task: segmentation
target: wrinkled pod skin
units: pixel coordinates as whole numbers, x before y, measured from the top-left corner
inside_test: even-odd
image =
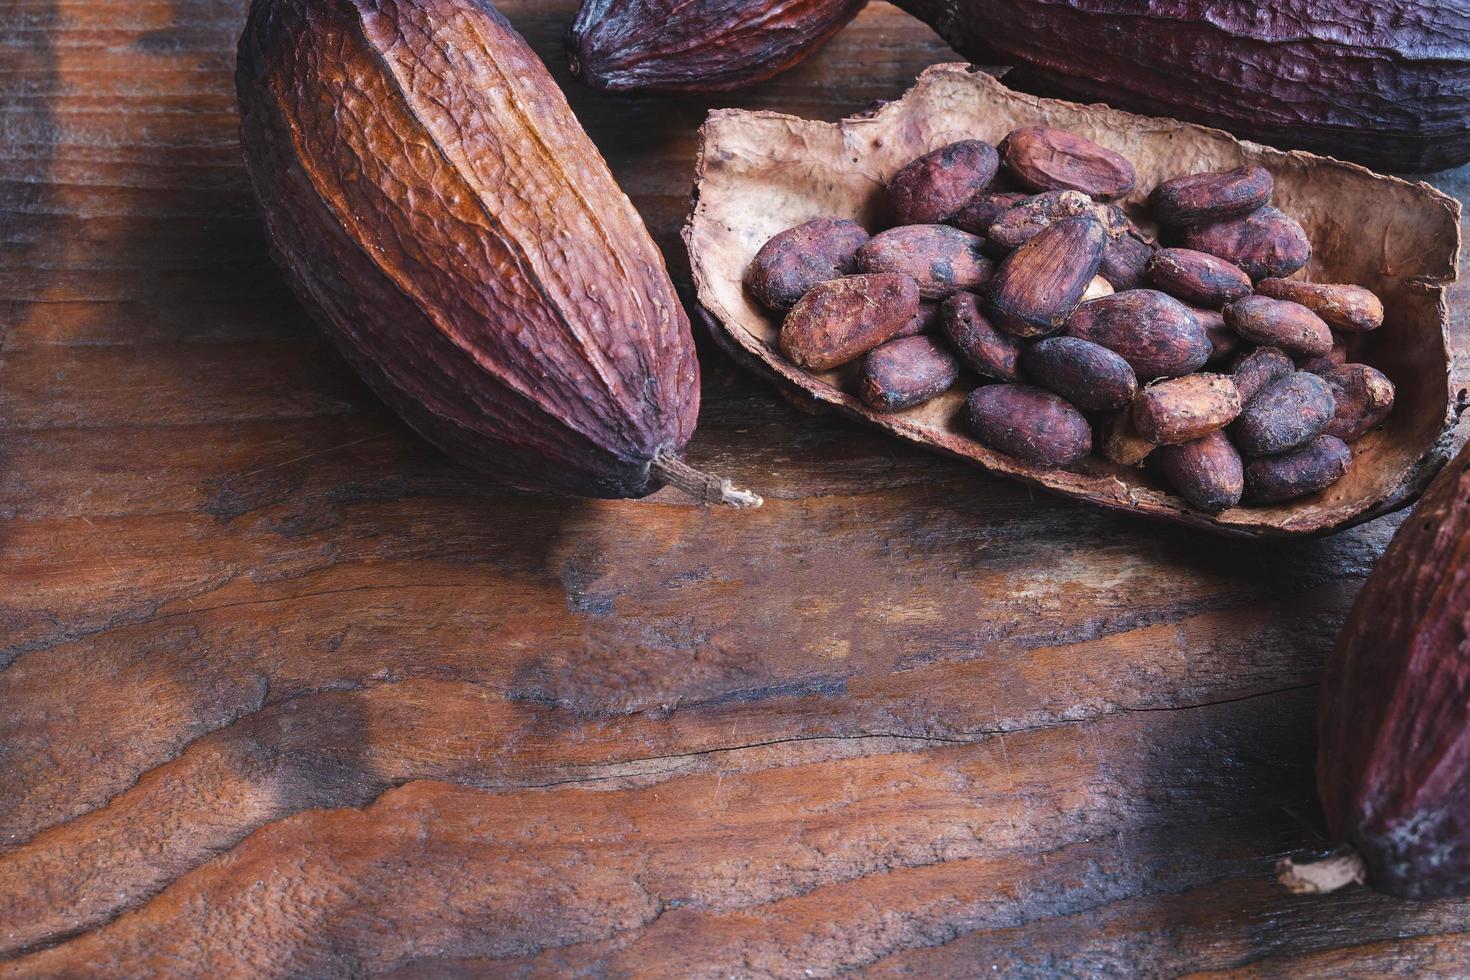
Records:
[[[420,433],[457,458],[517,486],[593,497],[640,497],[659,488],[650,464],[678,453],[696,429],[699,373],[688,323],[655,245],[539,59],[496,11],[482,0],[254,0],[240,46],[236,77],[247,169],[279,261],[299,298],[370,386]]]
[[[571,70],[578,80],[593,88],[617,91],[726,91],[767,79],[802,61],[856,16],[868,0],[585,0],[567,35],[567,50]]]

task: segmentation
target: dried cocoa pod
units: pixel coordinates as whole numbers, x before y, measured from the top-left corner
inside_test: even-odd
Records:
[[[1341,439],[1324,433],[1317,436],[1301,448],[1287,453],[1253,459],[1246,466],[1246,499],[1252,503],[1268,504],[1290,501],[1322,490],[1341,479],[1351,464],[1351,451]]]
[[[968,428],[981,443],[1003,453],[1037,465],[1068,467],[1091,452],[1091,432],[1086,419],[1076,408],[1055,394],[1027,385],[1004,383],[982,387],[973,392],[966,401],[965,417]]]
[[[785,311],[795,304],[807,290],[818,283],[856,272],[856,252],[870,239],[867,231],[856,222],[847,219],[819,218],[779,233],[766,242],[757,253],[746,275],[746,286],[762,305],[772,310]]]
[[[889,181],[888,193],[898,224],[934,224],[946,221],[986,188],[999,168],[996,148],[981,140],[966,140],[949,144],[922,156],[901,168]]]
[[[870,351],[864,359],[859,386],[860,397],[869,406],[882,411],[899,411],[916,406],[935,397],[947,389],[958,377],[959,365],[954,356],[937,342],[927,337],[916,336],[892,340]]]
[[[918,311],[905,327],[895,334],[895,338],[916,336],[927,333],[934,329],[940,323],[940,303],[921,301],[918,307]]]
[[[687,0],[673,4],[659,0],[585,0],[567,35],[567,52],[572,74],[591,88],[615,91],[724,92],[767,79],[797,64],[833,36],[861,10],[867,0]]]
[[[819,284],[808,291],[787,315],[781,327],[780,344],[782,352],[797,365],[813,371],[825,371],[853,360],[892,338],[914,318],[918,310],[919,289],[910,277],[891,273],[875,273],[845,277]]]
[[[987,234],[993,222],[1009,208],[1031,196],[1023,193],[999,192],[979,194],[972,199],[946,222],[972,234],[983,235]]]
[[[1230,377],[1225,375],[1202,373],[1155,382],[1142,389],[1133,403],[1134,423],[1140,435],[1146,440],[1161,445],[1173,445],[1198,439],[1227,425],[1242,411],[1239,393]]]
[[[690,470],[677,456],[694,431],[699,403],[698,368],[689,326],[659,251],[537,56],[490,5],[470,0],[403,0],[390,4],[256,0],[241,38],[236,75],[246,167],[277,256],[297,295],[371,387],[420,433],[463,461],[520,486],[598,497],[639,497],[671,482],[711,499],[752,505],[760,499]]]
[[[1318,284],[1278,278],[1265,278],[1256,285],[1257,292],[1268,297],[1295,302],[1313,311],[1332,328],[1354,333],[1369,332],[1382,325],[1385,313],[1382,303],[1376,295],[1361,286],[1346,284]]]
[[[1354,441],[1383,422],[1392,412],[1396,393],[1394,384],[1383,374],[1368,364],[1353,363],[1322,372],[1321,378],[1332,390],[1335,401],[1335,413],[1323,431],[1347,442]]]
[[[1304,267],[1311,258],[1310,244],[1300,224],[1275,208],[1263,207],[1248,215],[1215,222],[1188,226],[1183,232],[1182,243],[1185,247],[1215,255],[1241,268],[1252,280],[1286,277]]]
[[[1119,354],[1132,366],[1139,380],[1187,375],[1201,368],[1211,356],[1213,345],[1186,305],[1160,291],[1137,289],[1117,293],[1079,305],[1066,322],[1066,334],[1097,343]]]
[[[1238,349],[1241,339],[1226,323],[1222,312],[1216,309],[1210,309],[1189,305],[1189,310],[1204,330],[1212,347],[1211,360],[1228,357]]]
[[[1006,250],[1015,249],[1058,220],[1087,213],[1092,207],[1092,200],[1078,191],[1053,191],[1025,198],[1004,212],[991,223],[987,240]]]
[[[899,226],[877,234],[857,252],[858,269],[868,273],[894,273],[906,275],[917,283],[922,299],[939,300],[959,290],[974,290],[989,281],[994,271],[994,264],[982,254],[983,240],[951,226],[933,224]]]
[[[1279,349],[1270,347],[1260,347],[1240,358],[1233,367],[1232,377],[1244,403],[1248,403],[1257,393],[1271,384],[1292,374],[1296,369],[1292,359]]]
[[[1333,337],[1329,327],[1312,311],[1296,303],[1253,295],[1228,305],[1223,311],[1227,323],[1245,339],[1261,345],[1275,347],[1287,352],[1311,356],[1325,356],[1332,350]]]
[[[1037,191],[1074,190],[1102,200],[1110,200],[1126,195],[1135,185],[1136,175],[1132,164],[1123,156],[1082,137],[1059,129],[1041,126],[1031,126],[1014,129],[1001,143],[1000,154],[1007,171],[1022,185]]]
[[[1154,286],[1190,304],[1207,307],[1220,307],[1252,294],[1251,279],[1239,268],[1224,260],[1206,253],[1182,248],[1165,248],[1155,251],[1144,271]]]
[[[1149,198],[1150,208],[1160,224],[1181,226],[1199,223],[1207,223],[1249,214],[1268,204],[1273,193],[1273,178],[1263,167],[1246,165],[1229,171],[1197,173],[1168,180],[1156,186]]]
[[[1038,385],[1059,395],[1083,410],[1098,411],[1117,409],[1129,404],[1137,393],[1137,380],[1131,367],[1121,357],[1104,347],[1075,337],[1049,337],[1034,344],[1022,353],[1021,364],[1028,377]]]
[[[1251,398],[1230,428],[1229,435],[1241,452],[1250,456],[1264,456],[1287,452],[1304,445],[1324,430],[1333,419],[1336,406],[1332,388],[1316,374],[1297,371],[1269,385]]]
[[[942,304],[940,318],[943,331],[964,364],[984,377],[1005,381],[1015,381],[1018,377],[1018,364],[1023,345],[1019,339],[995,328],[980,310],[977,296],[961,291],[951,296]]]
[[[1019,248],[1004,260],[984,291],[986,312],[995,325],[1017,336],[1028,337],[1045,335],[1060,329],[1087,290],[1097,271],[1107,235],[1095,215],[1088,214],[1055,222]]]
[[[1101,452],[1106,459],[1117,464],[1127,466],[1139,466],[1158,448],[1157,444],[1146,439],[1138,432],[1130,406],[1114,415],[1103,423],[1102,429]]]
[[[1218,430],[1198,439],[1179,444],[1160,447],[1159,456],[1160,464],[1169,483],[1190,504],[1203,510],[1215,512],[1236,506],[1242,498],[1244,486],[1244,464],[1238,452],[1223,431]]]

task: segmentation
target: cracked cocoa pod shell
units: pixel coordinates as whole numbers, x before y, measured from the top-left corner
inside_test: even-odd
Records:
[[[862,226],[848,219],[822,218],[806,222],[773,236],[756,254],[745,279],[750,290],[761,303],[770,309],[784,311],[794,305],[808,289],[821,282],[856,272],[856,254],[870,237]]]
[[[1149,202],[1153,214],[1161,224],[1180,226],[1213,222],[1232,217],[1247,215],[1268,204],[1272,196],[1273,179],[1264,167],[1247,165],[1227,171],[1198,173],[1174,178],[1157,185],[1150,195]]]
[[[1157,290],[1136,289],[1120,292],[1079,305],[1068,319],[1065,328],[1068,335],[1091,341],[1116,352],[1132,366],[1140,380],[1188,375],[1202,367],[1212,355],[1213,347],[1204,329],[1183,303]]]
[[[987,234],[993,222],[1012,206],[1028,199],[1031,195],[1012,192],[998,192],[976,195],[946,222],[967,232],[978,235]]]
[[[1334,415],[1322,431],[1351,443],[1384,422],[1392,411],[1396,395],[1395,386],[1383,373],[1366,364],[1353,363],[1322,372],[1321,378],[1330,388],[1334,396]]]
[[[1260,347],[1238,359],[1232,370],[1232,377],[1244,403],[1248,403],[1260,391],[1279,380],[1292,374],[1297,369],[1291,358],[1278,348]]]
[[[279,262],[297,295],[368,384],[416,430],[459,459],[518,486],[599,497],[638,497],[659,489],[659,471],[691,439],[699,407],[698,369],[688,323],[656,246],[539,59],[493,8],[473,0],[403,0],[390,4],[328,0],[255,0],[241,39],[236,76],[246,168]]]
[[[1019,127],[1007,135],[999,148],[1001,158],[1009,174],[1021,185],[1037,191],[1073,190],[1101,200],[1112,200],[1126,195],[1136,184],[1136,170],[1127,158],[1077,134],[1046,126]]]
[[[732,90],[767,79],[799,63],[828,40],[861,10],[867,0],[686,0],[673,4],[660,0],[585,0],[567,34],[569,68],[577,79],[592,88],[618,91],[709,92]]]
[[[1217,430],[1201,438],[1180,444],[1159,447],[1160,465],[1170,485],[1192,505],[1206,511],[1216,512],[1239,505],[1244,489],[1244,464],[1237,450],[1223,431]]]
[[[943,331],[964,364],[982,376],[1003,381],[1017,380],[1019,358],[1024,346],[1021,340],[995,328],[980,310],[978,299],[973,293],[961,292],[951,296],[943,303],[940,316]]]
[[[1146,440],[1161,445],[1173,445],[1198,439],[1227,425],[1239,415],[1242,408],[1239,393],[1230,377],[1218,374],[1201,373],[1155,382],[1142,389],[1133,403],[1134,422],[1138,432]]]
[[[1352,284],[1322,284],[1275,278],[1266,278],[1257,283],[1255,292],[1272,298],[1295,302],[1310,309],[1332,328],[1348,332],[1359,333],[1375,330],[1383,323],[1385,312],[1382,302],[1369,290]]]
[[[1236,266],[1213,255],[1184,248],[1163,248],[1154,252],[1146,267],[1146,275],[1155,287],[1193,305],[1208,307],[1220,307],[1251,294],[1252,286],[1250,278]]]
[[[916,282],[921,297],[928,300],[941,300],[957,291],[977,289],[989,281],[994,272],[994,264],[983,255],[983,239],[947,225],[930,224],[898,226],[874,235],[857,253],[858,268],[867,273],[895,273],[907,276]]]
[[[1033,238],[1042,230],[1059,220],[1088,213],[1093,206],[1090,198],[1077,191],[1055,191],[1030,196],[1016,203],[992,221],[987,232],[987,241],[1005,250],[1013,250]]]
[[[1262,456],[1288,452],[1304,445],[1324,430],[1333,419],[1336,406],[1333,390],[1322,378],[1307,372],[1297,371],[1267,386],[1252,397],[1230,427],[1229,436],[1244,455]]]
[[[1227,323],[1244,338],[1254,343],[1275,347],[1287,352],[1311,357],[1326,356],[1333,348],[1333,337],[1329,327],[1311,310],[1293,302],[1252,295],[1229,305],[1222,310]]]
[[[1028,385],[1004,383],[979,388],[968,397],[965,409],[966,421],[970,430],[982,443],[1008,455],[1042,466],[1067,467],[1085,457],[1091,450],[1091,431],[1086,419],[1075,407],[1057,395]]]
[[[984,292],[984,307],[992,322],[1000,328],[1020,337],[1042,336],[1059,330],[1087,290],[1096,274],[1107,235],[1095,215],[1088,214],[1061,220],[1050,225],[1003,260]]]
[[[1120,356],[1099,345],[1073,337],[1050,337],[1033,344],[1022,353],[1021,365],[1027,377],[1039,386],[1060,395],[1077,407],[1087,411],[1103,411],[1121,408],[1131,402],[1138,390],[1137,380],[1131,367]]]
[[[949,144],[922,156],[903,167],[890,180],[888,189],[897,224],[935,224],[948,220],[988,186],[998,167],[998,156],[994,147],[981,140],[966,140]]]
[[[1186,247],[1222,258],[1240,268],[1253,280],[1288,276],[1305,266],[1312,256],[1310,243],[1300,224],[1274,207],[1263,207],[1248,215],[1210,223],[1189,226],[1182,234],[1182,244]]]
[[[958,377],[959,365],[954,356],[939,343],[930,338],[917,336],[892,340],[870,351],[864,359],[859,384],[860,397],[870,406],[881,411],[901,411],[923,403],[935,397],[950,387]]]
[[[1273,504],[1297,499],[1326,489],[1342,478],[1351,466],[1351,452],[1343,441],[1331,435],[1320,434],[1298,449],[1287,453],[1253,459],[1245,466],[1246,501],[1261,504]]]
[[[919,289],[911,278],[892,272],[849,276],[819,284],[808,291],[786,316],[780,331],[780,349],[792,362],[810,370],[825,371],[853,360],[894,337],[912,321],[919,309]]]

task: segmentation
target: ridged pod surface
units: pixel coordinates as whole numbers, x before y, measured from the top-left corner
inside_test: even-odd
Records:
[[[637,497],[659,488],[654,461],[674,458],[693,434],[698,412],[698,371],[689,326],[656,246],[539,59],[492,6],[480,0],[255,0],[240,44],[237,78],[247,168],[281,265],[299,297],[373,389],[419,432],[460,459],[517,486],[598,497]]]

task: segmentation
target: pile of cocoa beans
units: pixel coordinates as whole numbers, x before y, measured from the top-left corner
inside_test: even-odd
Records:
[[[1359,336],[1382,325],[1385,310],[1377,296],[1358,285],[1309,283],[1292,277],[1310,260],[1311,246],[1299,223],[1271,206],[1272,176],[1259,166],[1177,177],[1153,188],[1148,203],[1164,243],[1154,241],[1114,202],[1135,190],[1136,173],[1129,160],[1080,136],[1037,125],[1014,130],[996,147],[980,140],[955,141],[913,161],[894,174],[886,187],[895,225],[874,234],[851,219],[821,218],[782,232],[763,245],[748,270],[746,286],[762,305],[783,315],[779,341],[783,356],[812,373],[855,364],[854,391],[872,409],[889,413],[913,409],[961,382],[970,388],[962,423],[984,445],[1036,467],[1075,467],[1095,453],[1120,466],[1150,466],[1191,505],[1213,513],[1242,503],[1276,504],[1321,491],[1345,475],[1353,459],[1348,444],[1383,422],[1393,408],[1394,386],[1379,370],[1351,360]]]

